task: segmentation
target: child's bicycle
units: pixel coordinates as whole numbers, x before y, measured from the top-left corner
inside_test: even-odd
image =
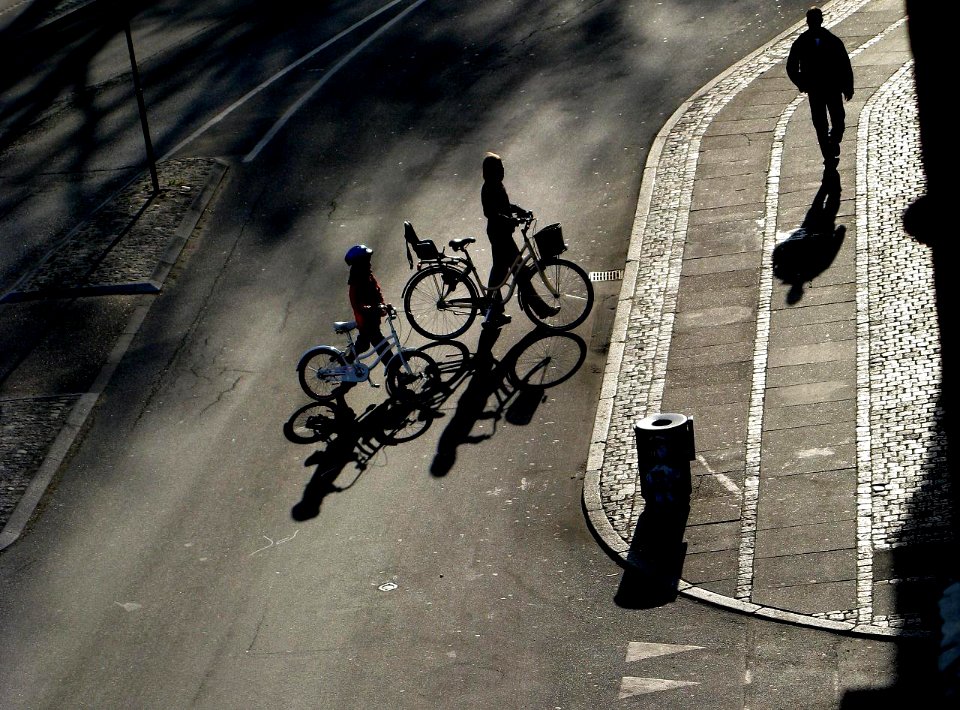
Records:
[[[408,262],[413,269],[413,261],[409,251],[412,247],[418,258],[417,271],[406,284],[403,294],[405,313],[412,327],[425,337],[441,340],[453,339],[467,330],[482,311],[489,315],[499,289],[507,287],[504,304],[517,290],[521,308],[534,324],[551,330],[564,331],[575,328],[586,319],[594,300],[593,286],[586,272],[575,263],[557,257],[566,250],[560,224],[551,224],[529,237],[528,232],[535,219],[531,213],[520,220],[523,245],[502,284],[486,287],[466,248],[477,240],[470,237],[449,241],[453,252],[463,252],[463,257],[445,256],[431,240],[419,240],[410,222],[404,222]]]
[[[386,314],[390,334],[365,352],[355,354],[355,343],[352,333],[357,327],[356,321],[339,321],[334,323],[334,332],[347,335],[348,345],[346,352],[329,345],[314,346],[300,357],[297,367],[300,385],[307,395],[319,401],[327,401],[344,395],[347,390],[357,383],[367,381],[374,387],[380,387],[370,381],[370,372],[384,357],[380,352],[393,353],[385,366],[385,379],[388,395],[403,401],[415,400],[428,393],[439,378],[439,368],[430,356],[420,351],[402,347],[394,323],[398,316],[392,305],[386,305]],[[374,357],[369,365],[362,361]]]

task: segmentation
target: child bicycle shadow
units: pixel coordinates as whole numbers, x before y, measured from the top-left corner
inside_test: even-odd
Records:
[[[301,500],[291,508],[291,517],[300,523],[318,516],[323,501],[327,495],[347,490],[355,484],[370,462],[384,447],[412,440],[423,434],[430,425],[433,415],[429,410],[419,409],[412,403],[389,401],[379,405],[370,405],[359,417],[343,398],[329,402],[313,402],[297,410],[283,426],[284,435],[291,442],[301,444],[313,444],[318,447],[304,462],[305,467],[315,466],[315,472],[305,487]],[[355,464],[356,474],[347,485],[338,485],[334,482],[350,464]]]
[[[303,462],[306,467],[315,466],[315,472],[305,487],[301,500],[292,507],[290,516],[299,523],[317,517],[326,496],[347,490],[354,485],[380,451],[389,446],[398,445],[422,436],[435,420],[447,416],[440,410],[460,387],[466,384],[455,411],[441,437],[431,469],[433,476],[444,476],[452,469],[460,444],[478,443],[493,436],[500,419],[519,426],[529,424],[540,403],[545,400],[545,390],[566,380],[578,371],[586,356],[586,343],[574,334],[535,331],[522,338],[500,362],[491,353],[498,331],[484,332],[475,354],[459,341],[434,342],[421,349],[431,351],[439,369],[439,383],[419,402],[388,401],[379,405],[371,405],[359,415],[341,398],[328,402],[313,402],[296,410],[283,427],[284,436],[293,443],[316,445],[316,450]],[[337,479],[352,463],[356,469],[354,477],[344,485],[336,484]],[[474,435],[473,430],[479,420],[491,420],[493,431]],[[492,396],[496,403],[492,410],[486,406]]]
[[[821,185],[801,226],[786,239],[775,247],[773,253],[773,273],[782,283],[791,286],[785,301],[792,306],[803,298],[805,286],[828,269],[836,257],[843,242],[846,229],[843,225],[837,226],[835,222],[839,209],[841,189],[839,172],[834,168],[825,168]]]

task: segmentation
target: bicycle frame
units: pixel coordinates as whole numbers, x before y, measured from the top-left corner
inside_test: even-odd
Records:
[[[390,331],[390,335],[386,336],[376,344],[372,344],[370,349],[361,353],[354,352],[355,362],[363,362],[368,358],[375,354],[375,358],[370,364],[364,363],[367,368],[371,370],[375,368],[382,360],[383,356],[378,349],[385,344],[394,351],[394,355],[399,355],[405,368],[409,373],[409,368],[403,355],[399,337],[394,326],[393,321],[398,317],[395,313],[392,315],[388,315],[387,322]],[[348,347],[349,350],[355,350],[355,341],[352,335],[353,329],[347,331]],[[385,368],[387,362],[383,362]],[[389,352],[385,348],[385,352]]]
[[[508,302],[517,288],[518,282],[517,277],[528,263],[532,263],[544,284],[554,297],[559,297],[560,293],[550,280],[542,267],[540,259],[538,259],[529,239],[528,234],[530,224],[528,221],[521,230],[523,245],[502,282],[493,286],[485,286],[482,281],[474,263],[465,245],[463,249],[464,257],[447,259],[447,263],[463,264],[466,272],[483,295],[491,295],[510,283],[507,293],[502,299],[504,303]]]
[[[383,355],[376,349],[386,343],[390,349],[383,352],[392,352],[394,357],[399,357],[403,368],[409,374],[413,373],[403,353],[399,336],[393,323],[398,316],[396,311],[388,311],[387,323],[391,333],[366,351],[362,353],[354,353],[354,362],[342,367],[343,382],[358,382],[369,381],[369,374],[383,359]],[[355,328],[350,328],[346,333],[349,349],[345,352],[336,347],[335,349],[343,355],[355,348],[355,342],[352,333]],[[362,362],[375,354],[375,359],[370,363]],[[315,348],[310,348],[301,355],[301,359]],[[389,361],[383,363],[385,369]],[[363,366],[358,368],[358,364]]]

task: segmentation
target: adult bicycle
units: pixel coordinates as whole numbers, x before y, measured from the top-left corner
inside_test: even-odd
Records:
[[[418,258],[417,271],[404,287],[403,296],[405,315],[415,331],[429,338],[443,340],[455,338],[467,330],[482,311],[488,313],[496,303],[498,290],[506,288],[505,304],[517,291],[521,309],[535,325],[551,330],[562,331],[573,329],[585,320],[594,302],[593,286],[586,272],[577,264],[558,257],[567,249],[560,224],[556,223],[528,235],[536,220],[530,212],[520,219],[522,247],[502,283],[486,286],[467,250],[477,240],[471,237],[450,240],[449,247],[463,256],[448,256],[437,249],[433,241],[419,239],[410,222],[404,224],[408,261],[413,268],[412,248]]]
[[[394,323],[399,314],[391,304],[385,308],[389,334],[365,352],[357,353],[352,332],[357,329],[357,321],[338,321],[334,323],[334,333],[346,335],[348,343],[345,351],[329,345],[319,345],[308,350],[300,357],[297,367],[300,385],[307,395],[319,401],[326,401],[342,396],[355,384],[365,381],[378,388],[370,379],[371,370],[385,358],[385,379],[388,395],[403,401],[415,400],[427,393],[439,378],[439,370],[434,360],[422,351],[402,347]]]

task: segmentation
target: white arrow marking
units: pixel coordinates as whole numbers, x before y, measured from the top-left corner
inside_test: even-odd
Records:
[[[702,649],[704,647],[689,645],[676,645],[657,643],[630,642],[627,651],[626,662],[633,662],[649,658]]]
[[[621,686],[618,699],[622,700],[634,696],[667,690],[690,686],[698,685],[700,683],[684,681],[679,681],[651,678],[629,677],[622,677]]]

